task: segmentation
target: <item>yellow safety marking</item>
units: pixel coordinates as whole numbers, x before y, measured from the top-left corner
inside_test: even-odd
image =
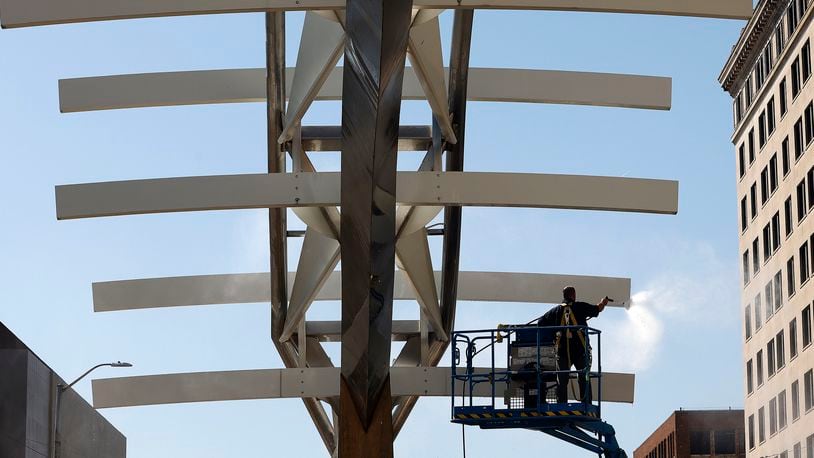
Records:
[[[539,413],[537,412],[532,412],[531,415],[537,417],[535,416],[539,416]]]
[[[463,414],[459,414],[458,413],[457,418],[461,419],[465,419],[467,417]]]
[[[484,414],[482,415],[486,418],[492,418],[491,414]]]
[[[578,415],[578,416],[582,415],[582,413],[578,411],[572,411],[571,413],[574,415]]]
[[[500,418],[506,418],[506,415],[502,413],[497,413],[497,416]]]
[[[474,419],[479,419],[479,416],[476,414],[470,414],[470,417]]]
[[[559,414],[563,416],[566,416],[570,414],[566,411],[560,411]]]
[[[527,417],[527,414],[525,412],[521,412],[521,417]]]
[[[546,412],[546,415],[549,416],[554,416],[557,414],[554,412]]]

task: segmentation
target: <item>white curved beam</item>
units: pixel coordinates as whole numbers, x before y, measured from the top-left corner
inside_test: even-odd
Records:
[[[262,303],[271,301],[269,273],[250,273],[158,278],[93,283],[93,302],[95,312],[117,311],[166,307],[223,304]],[[485,272],[472,272],[462,271],[459,277],[458,298],[462,301],[480,301],[506,303],[559,303],[562,299],[563,286],[570,285],[576,287],[580,300],[593,301],[607,295],[616,300],[611,306],[625,306],[631,296],[631,281],[625,278],[525,273]],[[341,296],[341,272],[335,271],[329,277],[316,297],[318,301],[338,301]],[[394,300],[415,300],[415,294],[405,277],[404,272],[396,271],[394,286]],[[295,272],[289,272],[287,284],[291,290],[295,277]],[[435,271],[436,287],[440,284],[441,271]]]
[[[61,220],[83,218],[158,213],[263,208],[323,207],[340,205],[340,176],[338,172],[325,173],[261,174],[169,178],[56,186],[57,218]],[[399,172],[396,199],[401,204],[419,206],[434,206],[453,205],[484,207],[511,207],[614,211],[667,214],[676,214],[678,209],[678,181],[589,176],[509,173],[459,172]]]
[[[155,375],[92,380],[93,404],[95,408],[109,408],[195,402],[311,397],[324,398],[339,396],[339,368],[317,368],[271,369]],[[444,397],[451,397],[451,370],[447,367],[392,367],[391,372],[391,388],[393,396],[406,396],[410,395]],[[602,402],[632,403],[635,380],[634,374],[603,373]],[[473,394],[478,397],[491,397],[491,388],[486,384],[480,384]],[[462,393],[463,384],[456,386],[456,393]],[[502,399],[502,392],[496,396]]]
[[[64,79],[59,81],[60,111],[64,113],[129,108],[229,103],[266,102],[265,69],[259,68],[135,74]],[[666,77],[566,71],[486,68],[470,68],[467,98],[471,101],[512,102],[580,105],[669,110],[671,105],[672,80]],[[341,100],[342,68],[337,66],[330,73],[316,97],[316,101]],[[406,100],[423,100],[425,95],[418,78],[412,68],[408,66],[405,70],[402,98]],[[294,85],[294,69],[289,67],[286,71],[286,91]]]
[[[175,0],[150,1],[128,0],[1,0],[0,5],[0,22],[3,28],[24,27],[55,24],[152,17],[185,15],[231,13],[276,10],[342,9],[346,5],[343,0]],[[752,0],[627,0],[533,0],[414,0],[413,8],[428,9],[467,8],[486,9],[547,10],[601,12],[688,16],[734,19],[750,19],[752,12]]]

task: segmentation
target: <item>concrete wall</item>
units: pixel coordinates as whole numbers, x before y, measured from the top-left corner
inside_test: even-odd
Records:
[[[52,437],[52,419],[56,385],[65,382],[5,327],[0,322],[0,404],[0,458],[46,458],[50,456]],[[59,458],[124,458],[126,454],[126,438],[72,389],[61,394],[59,421]]]

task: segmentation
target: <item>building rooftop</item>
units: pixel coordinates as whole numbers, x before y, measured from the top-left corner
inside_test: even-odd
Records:
[[[733,46],[732,51],[719,77],[719,81],[725,91],[730,92],[733,96],[741,86],[758,57],[764,45],[774,31],[774,25],[782,14],[790,0],[759,0],[752,17],[743,29],[737,43]]]

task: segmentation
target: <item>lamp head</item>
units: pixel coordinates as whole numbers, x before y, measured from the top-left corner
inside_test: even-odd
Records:
[[[117,362],[111,363],[110,364],[111,367],[131,367],[133,366],[131,363],[118,361]]]

